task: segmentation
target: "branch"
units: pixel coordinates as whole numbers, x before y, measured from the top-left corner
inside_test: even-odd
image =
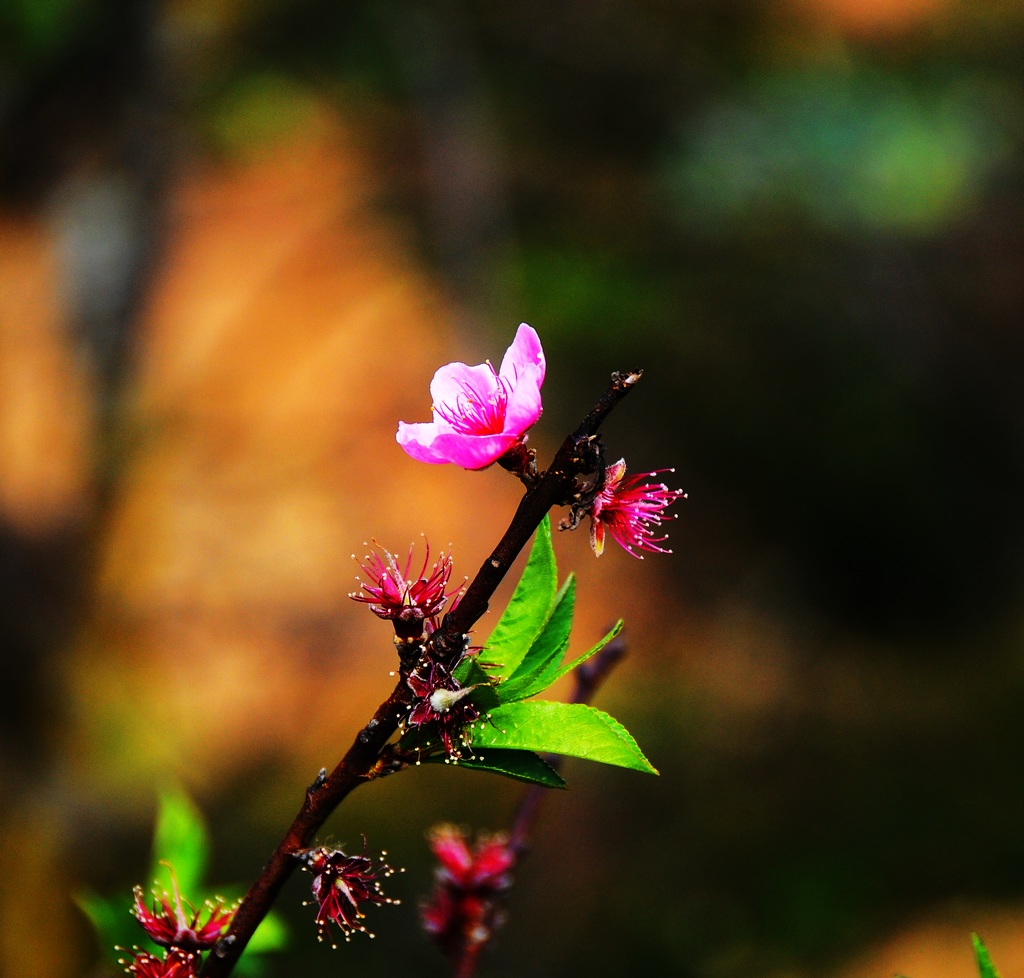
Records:
[[[373,778],[371,772],[381,751],[396,729],[412,694],[401,678],[388,699],[378,708],[373,717],[359,733],[350,748],[330,775],[318,777],[308,789],[302,806],[266,865],[238,907],[228,932],[208,957],[202,972],[203,978],[221,978],[230,974],[256,929],[267,914],[285,882],[300,864],[297,855],[309,847],[317,831],[349,793],[360,784]]]
[[[388,699],[377,710],[330,775],[318,778],[307,790],[303,805],[237,910],[229,930],[207,958],[201,978],[225,978],[229,975],[283,886],[300,863],[296,857],[311,844],[318,830],[353,789],[377,776],[376,765],[387,742],[397,730],[413,695],[402,675]],[[613,373],[609,387],[577,429],[566,438],[549,468],[525,494],[506,532],[459,602],[429,639],[429,653],[441,658],[452,657],[465,648],[468,632],[486,611],[490,597],[552,506],[571,502],[577,475],[591,470],[591,445],[604,419],[640,378],[642,372]]]
[[[640,379],[642,371],[612,373],[610,385],[595,406],[575,431],[566,438],[548,469],[524,495],[506,532],[490,556],[483,564],[458,604],[444,619],[439,630],[433,637],[434,648],[443,656],[463,647],[464,637],[487,610],[490,598],[549,510],[556,505],[569,505],[575,490],[575,476],[591,470],[592,443],[606,417]]]

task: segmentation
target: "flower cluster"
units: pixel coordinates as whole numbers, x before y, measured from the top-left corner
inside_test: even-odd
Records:
[[[360,566],[369,579],[368,583],[359,580],[362,593],[354,592],[348,596],[354,600],[368,604],[372,612],[380,618],[392,622],[397,638],[403,641],[416,641],[437,625],[437,617],[453,595],[457,595],[459,588],[447,590],[452,571],[452,558],[443,551],[428,574],[430,551],[428,544],[423,563],[418,575],[411,576],[413,548],[411,546],[403,569],[395,555],[384,549],[366,555]]]
[[[204,908],[209,915],[205,923],[199,924],[203,910],[196,911],[180,897],[175,876],[171,873],[173,898],[165,892],[160,898],[153,894],[153,910],[148,909],[144,902],[142,886],[136,886],[133,891],[135,900],[132,912],[149,937],[156,943],[167,948],[174,948],[188,952],[197,952],[211,948],[218,941],[233,918],[234,908],[225,910],[222,902],[207,902]]]
[[[361,566],[369,578],[369,583],[360,582],[363,593],[351,593],[350,598],[367,604],[378,617],[392,622],[400,650],[413,652],[403,664],[403,673],[413,698],[403,722],[406,728],[430,728],[435,731],[449,759],[461,757],[461,748],[467,746],[466,727],[480,717],[480,711],[468,697],[478,686],[463,686],[453,675],[457,662],[444,665],[418,644],[438,627],[438,616],[452,595],[456,595],[453,605],[458,602],[457,589],[448,589],[452,568],[451,556],[443,552],[428,575],[429,547],[418,577],[411,577],[412,549],[402,568],[393,554],[385,550],[368,555]]]
[[[540,389],[545,373],[545,357],[536,331],[522,323],[496,374],[490,363],[472,367],[456,362],[439,368],[431,384],[434,421],[421,424],[400,423],[396,439],[405,451],[416,460],[431,463],[453,462],[469,469],[480,469],[498,460],[521,475],[532,462],[525,446],[526,432],[542,414]],[[562,528],[575,528],[584,515],[591,518],[591,543],[595,554],[601,555],[608,534],[630,554],[642,559],[642,551],[657,553],[672,552],[660,546],[668,537],[654,535],[666,518],[665,509],[686,494],[660,483],[644,482],[666,470],[657,470],[625,479],[626,465],[622,459],[605,469],[600,489],[587,506],[575,505],[572,519]]]
[[[173,870],[171,876],[173,894],[162,893],[159,897],[154,891],[152,909],[146,905],[142,886],[135,886],[132,912],[150,939],[167,950],[163,959],[144,951],[137,951],[125,970],[138,978],[194,978],[198,970],[201,952],[212,948],[221,938],[233,919],[236,908],[225,909],[222,900],[208,902],[199,910],[195,910],[180,894]],[[200,922],[204,912],[208,915],[205,922]]]
[[[511,886],[515,855],[505,834],[481,835],[471,849],[464,832],[450,824],[433,828],[429,839],[431,848],[438,861],[434,888],[428,901],[421,906],[421,918],[424,929],[446,953],[458,953],[487,943],[502,922],[498,898]]]
[[[319,940],[327,939],[331,923],[338,927],[347,942],[353,933],[360,932],[373,936],[362,923],[364,916],[361,907],[367,904],[381,905],[392,904],[397,905],[400,901],[386,897],[381,888],[381,878],[391,877],[395,871],[381,859],[376,863],[365,855],[365,843],[363,855],[348,856],[341,850],[321,847],[306,851],[302,856],[304,867],[314,875],[311,886],[313,896],[318,905],[316,921]]]

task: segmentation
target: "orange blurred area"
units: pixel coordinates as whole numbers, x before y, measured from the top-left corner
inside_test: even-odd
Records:
[[[392,436],[396,418],[424,411],[424,376],[441,354],[440,305],[429,284],[366,206],[371,181],[339,138],[287,145],[255,163],[197,174],[184,182],[174,200],[172,244],[142,332],[137,384],[125,425],[126,448],[97,572],[95,613],[84,635],[89,651],[76,657],[72,686],[82,691],[80,737],[115,723],[85,750],[108,773],[113,763],[139,766],[121,773],[127,784],[143,771],[187,772],[192,782],[216,778],[248,756],[296,750],[296,740],[308,736],[314,749],[348,732],[386,689],[387,640],[374,621],[344,600],[358,569],[350,555],[371,533],[395,549],[416,538],[416,517],[403,482],[384,475],[402,461]],[[426,477],[417,495],[425,509],[444,504],[444,490]],[[307,711],[311,694],[324,720],[311,728]],[[96,772],[78,766],[77,774],[92,780]],[[382,644],[383,658],[362,653]],[[144,748],[125,753],[124,742]]]
[[[1023,908],[1013,907],[955,906],[937,909],[932,917],[905,929],[840,972],[837,978],[867,978],[871,976],[903,974],[920,978],[948,975],[971,975],[976,968],[973,951],[964,938],[965,932],[978,931],[1002,975],[1015,975],[1024,971],[1024,936],[1020,924]]]
[[[8,812],[8,870],[0,884],[0,915],[25,931],[52,925],[54,908],[22,901],[29,865],[38,863],[23,837],[39,819],[53,823],[54,857],[74,841],[80,810],[146,824],[158,786],[174,781],[207,798],[261,763],[279,764],[287,774],[274,791],[291,800],[321,765],[332,765],[390,688],[393,657],[389,628],[348,598],[370,537],[401,554],[424,533],[435,553],[452,543],[458,575],[469,575],[495,542],[518,500],[517,484],[498,470],[479,475],[412,464],[394,443],[397,421],[429,415],[428,381],[437,365],[460,355],[438,292],[403,245],[401,232],[374,209],[372,176],[337,124],[241,163],[208,165],[186,176],[173,194],[171,243],[143,319],[130,390],[121,405],[111,502],[102,522],[83,617],[54,669],[64,715],[51,730],[61,801]],[[80,514],[90,498],[89,392],[62,329],[51,243],[44,228],[6,216],[0,238],[4,317],[0,331],[0,433],[6,462],[0,474],[0,500],[5,518],[29,533]],[[0,971],[22,977],[71,972],[88,950],[21,941],[6,928],[0,944]],[[582,608],[578,642],[588,644],[608,622],[598,586]],[[625,586],[625,561],[605,561],[604,577],[635,597],[634,616],[646,617],[639,585]],[[76,911],[63,904],[55,918],[73,931]]]
[[[896,34],[917,28],[928,27],[950,15],[958,5],[956,0],[790,0],[794,9],[823,24],[829,25],[853,35],[877,35]]]
[[[42,534],[83,509],[87,480],[90,422],[87,382],[62,331],[58,278],[47,234],[37,223],[9,216],[0,223],[0,442],[0,511],[27,534]]]

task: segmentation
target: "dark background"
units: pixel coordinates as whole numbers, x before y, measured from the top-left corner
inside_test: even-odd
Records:
[[[689,497],[670,529],[675,555],[636,562],[618,550],[593,561],[583,535],[556,541],[562,568],[580,574],[579,649],[623,615],[631,656],[598,700],[638,736],[661,779],[571,762],[569,794],[550,797],[536,845],[511,898],[509,923],[483,974],[648,973],[701,976],[970,975],[969,929],[981,928],[1005,974],[1024,964],[1022,556],[1024,224],[1024,8],[1015,3],[923,0],[446,3],[8,0],[0,10],[0,768],[3,778],[0,971],[24,977],[92,973],[101,955],[70,897],[86,889],[125,893],[144,876],[155,792],[170,781],[189,789],[212,824],[215,882],[252,879],[321,763],[331,765],[389,688],[390,637],[345,597],[357,569],[347,557],[371,536],[400,551],[423,530],[438,547],[452,540],[460,576],[479,564],[515,506],[516,486],[502,472],[468,473],[414,466],[391,441],[396,421],[426,418],[428,379],[441,362],[498,360],[521,320],[538,328],[549,358],[544,417],[532,439],[544,457],[592,404],[612,369],[646,368],[645,380],[607,425],[609,450],[636,471],[673,465]],[[293,947],[267,974],[338,968],[444,975],[444,961],[416,930],[414,905],[430,884],[423,832],[438,819],[494,830],[510,821],[518,789],[481,775],[430,769],[360,790],[328,826],[333,839],[385,849],[409,871],[393,884],[404,908],[372,913],[378,938],[331,951],[315,943],[298,882],[285,893]]]

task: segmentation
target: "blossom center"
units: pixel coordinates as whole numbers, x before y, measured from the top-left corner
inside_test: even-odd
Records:
[[[435,404],[433,410],[441,418],[458,434],[478,435],[501,434],[504,430],[510,386],[509,381],[496,375],[489,363],[495,383],[490,390],[482,391],[468,383],[463,384],[454,404],[446,403]]]

